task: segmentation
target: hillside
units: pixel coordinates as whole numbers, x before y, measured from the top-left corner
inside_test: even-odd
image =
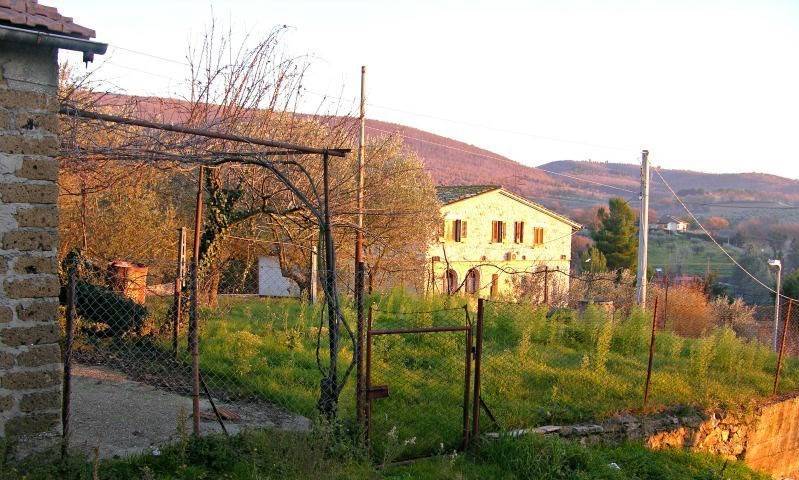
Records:
[[[568,212],[606,202],[609,197],[620,196],[635,198],[635,194],[570,178],[572,176],[636,192],[639,187],[639,165],[631,164],[562,160],[539,165],[543,170],[526,166],[488,150],[456,140],[407,126],[374,120],[367,120],[367,135],[397,134],[403,137],[406,146],[420,156],[436,183],[444,185],[467,184],[498,184],[552,208]],[[780,208],[782,217],[799,215],[799,209],[791,208],[799,202],[799,180],[758,173],[708,173],[695,171],[662,169],[662,174],[696,213],[704,215],[720,215],[735,219],[741,219],[762,215],[764,211]],[[659,214],[682,214],[683,211],[657,177],[653,177],[651,205]]]

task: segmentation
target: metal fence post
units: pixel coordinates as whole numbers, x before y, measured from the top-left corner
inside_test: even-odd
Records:
[[[478,301],[477,316],[475,334],[476,335],[474,357],[474,387],[472,411],[472,424],[471,435],[472,441],[478,440],[479,436],[480,393],[481,387],[481,364],[483,337],[484,311],[485,299],[481,298]]]
[[[781,373],[782,364],[786,340],[792,312],[793,300],[789,300],[785,321],[783,323],[783,330],[780,344],[777,364],[775,374],[773,389],[773,395],[776,395],[778,390],[778,385]]]
[[[464,384],[463,415],[463,429],[462,434],[463,438],[462,447],[464,449],[468,447],[470,441],[469,422],[469,403],[470,399],[471,369],[472,352],[473,346],[472,327],[469,320],[468,308],[465,304],[464,309],[465,317],[468,329],[466,332],[465,347]]]
[[[74,340],[74,328],[76,297],[76,265],[73,264],[68,266],[68,280],[66,294],[65,337],[65,346],[63,354],[63,379],[62,402],[62,432],[61,455],[64,459],[68,453],[70,430],[71,394],[72,360],[72,352]]]
[[[650,391],[650,386],[652,369],[655,346],[655,342],[657,326],[657,320],[658,296],[655,297],[653,316],[652,321],[651,338],[650,342],[648,363],[644,394],[643,403],[644,409],[647,405]]]
[[[185,273],[186,263],[185,259],[186,247],[186,227],[180,227],[178,237],[178,247],[177,268],[174,292],[174,308],[172,332],[172,350],[175,357],[178,355],[178,338],[180,325],[182,321],[183,303],[183,289],[185,285]]]
[[[363,394],[365,398],[364,426],[365,442],[367,449],[370,447],[370,442],[372,422],[372,398],[368,393],[371,389],[371,375],[372,353],[372,331],[374,304],[370,305],[367,317],[366,334],[365,369],[365,373],[364,384],[365,390]]]

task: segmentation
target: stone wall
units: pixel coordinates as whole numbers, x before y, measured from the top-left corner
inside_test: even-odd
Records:
[[[776,479],[799,478],[799,395],[763,400],[725,410],[716,410],[701,412],[676,410],[648,416],[618,415],[601,422],[562,426],[546,426],[509,432],[510,435],[537,434],[557,436],[585,444],[612,443],[627,441],[642,441],[651,449],[680,448],[717,455],[733,460],[742,461],[754,469],[770,474]]]
[[[57,80],[57,53],[55,49],[31,45],[0,42],[0,433],[19,453],[51,446],[60,433],[61,375],[61,357],[59,345],[58,308],[59,281],[57,271],[58,212],[57,207],[58,188],[57,184],[58,164],[54,156],[58,149],[56,88]]]
[[[772,473],[776,478],[792,476],[799,478],[799,397],[790,397],[765,404],[758,409],[757,427],[750,434],[744,457],[746,463],[756,469]]]

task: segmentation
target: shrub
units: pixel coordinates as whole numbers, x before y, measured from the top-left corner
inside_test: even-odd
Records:
[[[592,363],[593,367],[599,371],[605,371],[606,366],[609,354],[614,330],[614,325],[612,321],[606,319],[600,325],[595,336]]]
[[[615,329],[611,344],[613,349],[625,355],[634,355],[646,350],[648,343],[651,317],[646,311],[639,308],[634,308],[629,315],[620,322]]]
[[[685,285],[671,287],[665,312],[667,325],[679,335],[690,337],[700,337],[711,329],[714,322],[713,312],[705,294],[699,286]]]
[[[727,297],[719,296],[714,299],[710,305],[713,314],[714,320],[717,325],[732,328],[739,337],[751,339],[756,337],[756,325],[754,315],[756,307],[747,305],[740,297],[730,302]]]
[[[713,345],[713,362],[716,367],[724,371],[729,372],[733,371],[736,367],[740,356],[746,346],[740,339],[736,337],[735,333],[731,328],[723,327],[715,330],[711,338]]]
[[[681,356],[685,342],[685,340],[681,337],[672,332],[658,332],[656,339],[656,352],[665,357],[675,359]]]
[[[86,323],[105,326],[104,333],[115,337],[124,335],[132,331],[140,331],[148,314],[147,308],[122,295],[106,287],[99,286],[79,280],[76,284],[76,297],[75,302],[76,312]]]
[[[704,338],[697,341],[694,345],[691,352],[690,366],[694,381],[703,388],[707,386],[707,378],[709,369],[714,353],[713,351],[715,343],[712,338]]]

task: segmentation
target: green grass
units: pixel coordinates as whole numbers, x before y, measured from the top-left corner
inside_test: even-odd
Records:
[[[601,419],[621,410],[640,409],[646,371],[650,317],[640,311],[623,318],[608,319],[592,308],[580,318],[568,310],[547,319],[546,312],[524,305],[491,303],[487,305],[482,380],[483,397],[498,421],[496,426],[483,413],[480,423],[486,431]],[[304,415],[314,415],[319,389],[315,344],[320,311],[292,300],[225,299],[220,309],[204,317],[201,364],[205,375]],[[414,457],[444,448],[448,452],[460,442],[463,398],[464,334],[437,334],[376,337],[373,349],[373,384],[388,384],[390,397],[374,401],[373,409],[373,442],[377,461]],[[718,330],[705,339],[684,339],[667,332],[658,334],[649,410],[676,405],[705,407],[731,405],[770,394],[775,359],[765,346],[740,340],[729,330]],[[442,298],[417,299],[396,292],[378,299],[378,308],[395,314],[375,313],[375,327],[463,324],[465,313],[458,309],[418,315],[399,315],[403,312],[424,311],[457,307],[464,299]],[[789,359],[781,383],[782,392],[799,388],[796,359]],[[340,412],[348,423],[354,415],[352,377],[341,397]],[[345,366],[351,357],[351,349],[345,346],[340,363]],[[353,312],[346,306],[346,318],[353,318]],[[320,352],[325,365],[326,349]]]
[[[21,463],[0,462],[0,480],[42,480],[56,478],[67,480],[87,480],[96,475],[100,480],[203,479],[255,480],[280,479],[386,479],[394,480],[427,479],[505,479],[509,480],[544,479],[560,480],[573,479],[699,480],[767,480],[766,476],[756,474],[740,463],[723,461],[717,457],[676,451],[652,452],[637,444],[586,447],[569,441],[534,436],[516,439],[505,439],[484,443],[476,453],[442,455],[410,464],[379,469],[366,461],[363,454],[349,445],[328,441],[329,435],[318,431],[311,434],[260,431],[244,433],[235,437],[210,436],[195,440],[186,438],[161,450],[159,456],[147,455],[95,463],[76,455],[61,462],[49,456],[40,456]]]
[[[721,277],[726,279],[735,267],[730,261],[713,243],[706,239],[684,234],[670,234],[662,232],[652,232],[650,236],[648,254],[650,268],[659,268],[668,269],[673,273],[677,272],[677,268],[681,268],[681,273],[687,275],[705,275],[709,262],[711,270],[717,273]],[[737,253],[738,249],[734,247],[724,247],[733,254]]]

